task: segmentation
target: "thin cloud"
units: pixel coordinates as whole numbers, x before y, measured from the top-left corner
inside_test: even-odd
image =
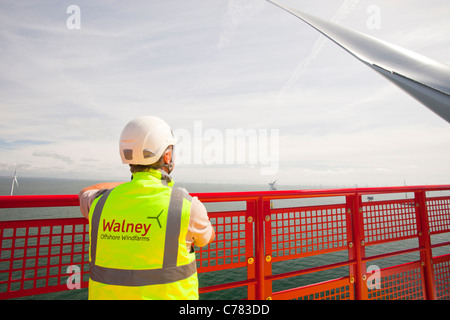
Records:
[[[230,43],[238,30],[239,25],[244,21],[249,19],[257,14],[264,8],[267,3],[265,0],[228,0],[228,5],[227,12],[224,18],[222,32],[218,44],[218,49],[223,49],[227,47]]]
[[[276,97],[276,101],[280,104],[280,99],[282,99],[285,94],[297,81],[302,74],[305,69],[309,66],[312,61],[316,59],[320,52],[322,51],[325,44],[328,40],[323,36],[319,35],[314,44],[308,56],[301,61],[288,80],[283,86],[278,93]],[[338,24],[348,16],[359,2],[359,0],[345,0],[338,9],[335,13],[331,19],[331,21]]]
[[[38,157],[45,157],[59,160],[64,162],[68,164],[73,164],[74,162],[70,157],[59,154],[53,151],[34,151],[32,155]]]

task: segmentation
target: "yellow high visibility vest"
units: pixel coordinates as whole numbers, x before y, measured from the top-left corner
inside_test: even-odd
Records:
[[[135,173],[132,180],[113,189],[107,190],[93,202],[89,213],[90,229],[90,264],[89,299],[198,299],[198,281],[196,269],[195,253],[189,253],[185,242],[190,216],[191,197],[184,191],[172,187],[172,183],[165,173],[158,170]]]

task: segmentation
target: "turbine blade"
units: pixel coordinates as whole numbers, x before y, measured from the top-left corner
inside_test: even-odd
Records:
[[[313,16],[271,0],[267,0],[297,17],[318,31],[355,57],[408,93],[442,118],[450,123],[450,66],[436,61],[411,51],[390,43]]]

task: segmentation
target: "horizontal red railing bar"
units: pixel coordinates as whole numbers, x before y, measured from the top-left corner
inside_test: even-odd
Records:
[[[288,213],[299,211],[308,211],[321,210],[338,209],[342,209],[343,206],[345,209],[345,204],[325,204],[323,205],[315,205],[295,206],[291,207],[273,208],[270,210],[271,214]]]
[[[328,289],[328,291],[350,284],[349,293],[349,298],[352,299],[354,295],[353,285],[352,287],[349,277],[341,277],[343,278],[334,279],[321,282],[313,284],[306,285],[301,287],[289,289],[274,293],[273,296],[274,299],[291,299],[298,295],[299,293],[304,292],[308,292],[308,294],[306,295],[315,294],[318,288],[324,290]],[[339,293],[342,294],[342,292]]]
[[[432,245],[431,244],[431,248],[436,248],[450,245],[450,241],[448,242],[444,242]]]
[[[428,199],[427,200],[427,201],[432,200],[448,200],[448,196],[441,196],[437,197],[431,197]]]
[[[254,279],[248,279],[250,280],[245,280],[227,283],[214,285],[199,288],[199,293],[206,293],[216,291],[224,290],[241,287],[250,285],[254,285],[258,282]]]
[[[54,293],[58,292],[65,291],[67,290],[67,286],[64,284],[60,284],[62,285],[56,285],[47,287],[43,287],[30,289],[19,290],[15,291],[11,291],[7,293],[8,295],[7,299],[11,299],[20,298],[26,296],[43,294]],[[88,282],[82,282],[81,284],[81,288],[87,288],[88,286]],[[29,291],[30,293],[26,292]]]
[[[449,233],[450,231],[450,229],[444,229],[446,230],[436,231],[430,232],[430,235],[436,235],[445,233]]]
[[[330,189],[317,189],[295,190],[258,191],[235,192],[215,193],[193,193],[190,195],[196,196],[204,200],[243,201],[246,199],[255,199],[259,198],[270,199],[280,199],[295,198],[319,196],[319,197],[334,196],[341,196],[357,194],[362,195],[366,195],[390,193],[398,193],[422,191],[439,191],[450,190],[450,185],[433,185],[431,186],[405,186],[385,187],[363,188],[352,188]]]
[[[366,262],[381,259],[392,257],[396,256],[420,251],[426,249],[423,247],[417,247],[415,248],[406,249],[402,250],[393,252],[382,254],[370,256],[367,256],[361,260],[364,262]]]
[[[84,225],[88,224],[88,219],[81,217],[77,218],[59,218],[51,219],[53,218],[48,219],[28,220],[20,220],[4,221],[0,221],[1,225],[5,225],[8,227],[32,227],[36,226],[36,222],[38,221],[40,226],[52,227],[57,226],[65,226],[70,224],[77,225]],[[61,232],[57,234],[62,234],[65,232],[61,231]],[[53,235],[57,235],[56,233]]]
[[[41,207],[56,207],[75,206],[79,206],[79,202],[78,195],[18,195],[14,196],[0,196],[0,208],[18,208]]]
[[[433,261],[434,263],[438,263],[443,262],[450,261],[450,254],[445,254],[443,255],[438,256],[434,257],[433,256]]]
[[[296,190],[257,191],[235,192],[194,193],[190,196],[196,196],[204,202],[225,201],[238,201],[255,200],[260,198],[273,200],[294,198],[311,197],[317,196],[322,197],[343,196],[357,194],[361,195],[372,194],[397,193],[421,191],[439,191],[450,190],[450,185],[435,185],[431,186],[409,186],[387,187],[365,188],[320,189]],[[13,196],[0,196],[0,208],[15,208],[38,207],[79,206],[79,202],[78,195],[17,195]]]
[[[397,272],[397,271],[408,270],[414,267],[419,268],[421,267],[421,261],[410,261],[412,262],[407,262],[399,265],[391,266],[384,268],[380,269],[381,272],[385,275],[391,275]],[[370,275],[370,273],[366,273],[366,275]]]
[[[278,274],[268,276],[266,279],[272,281],[279,280],[291,277],[294,277],[311,273],[323,271],[342,267],[348,266],[356,263],[355,259],[350,261],[339,262],[331,264],[304,269]]]

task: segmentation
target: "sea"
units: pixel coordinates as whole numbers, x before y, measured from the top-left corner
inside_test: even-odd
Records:
[[[27,177],[19,177],[19,185],[14,187],[14,195],[43,195],[76,194],[83,188],[104,181],[96,180],[84,180],[57,178]],[[57,208],[34,208],[0,209],[0,221],[59,218],[68,217],[82,217],[78,207],[59,207]],[[277,274],[339,262],[348,261],[347,250],[315,256],[289,260],[272,264],[272,273]],[[273,282],[273,292],[284,290],[347,276],[349,272],[349,267],[343,267],[276,281]],[[269,190],[269,184],[222,183],[196,183],[182,182],[175,185],[186,188],[190,193],[205,192],[265,191]],[[246,268],[233,269],[199,274],[199,283],[201,287],[243,280],[247,278]],[[273,201],[272,208],[280,208],[341,203],[345,203],[345,197],[317,197],[315,198]],[[418,247],[418,242],[416,238],[379,245],[366,247],[366,256],[376,255],[394,251]],[[87,289],[80,289],[26,297],[20,299],[35,300],[86,300],[88,296]],[[246,287],[200,294],[200,300],[217,300],[221,299],[234,300],[246,299],[247,294]],[[405,263],[420,260],[418,251],[411,253],[384,259],[370,261],[370,265],[380,269]],[[228,210],[245,210],[245,203],[235,202],[219,203],[205,203],[208,212]],[[330,188],[329,186],[311,186],[293,185],[287,186],[277,185],[277,190],[292,190]],[[0,177],[0,195],[10,195],[11,177]],[[397,194],[393,195],[375,195],[376,200],[385,200],[395,198],[403,199],[408,197],[412,198],[413,194]],[[450,241],[450,232],[432,236],[432,244]],[[450,253],[450,246],[433,249],[433,256]],[[434,194],[432,196],[449,195],[449,191]]]

